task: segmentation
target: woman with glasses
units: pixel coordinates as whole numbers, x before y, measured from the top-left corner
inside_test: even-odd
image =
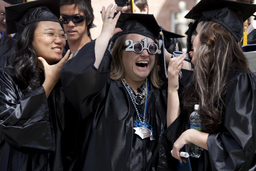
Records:
[[[59,74],[63,64],[68,60],[69,52],[62,59],[63,50],[66,43],[66,36],[59,22],[59,1],[41,0],[6,7],[7,29],[7,33],[20,32],[20,38],[18,39],[16,51],[9,61],[9,65],[0,70],[0,143],[0,170],[17,171],[31,171],[40,170],[44,171],[53,170],[63,170],[62,158],[62,154],[59,149],[60,143],[59,124],[61,120],[55,113],[51,99],[52,92],[59,79]]]
[[[77,161],[78,170],[104,170],[108,171],[131,170],[153,170],[157,169],[159,162],[163,162],[164,154],[160,158],[158,153],[162,147],[160,144],[162,134],[166,128],[166,100],[167,96],[165,83],[160,79],[159,74],[164,68],[159,68],[161,62],[166,61],[161,59],[163,50],[162,40],[155,41],[159,38],[160,29],[153,15],[120,13],[114,16],[117,6],[110,5],[107,9],[103,8],[102,12],[103,26],[101,35],[95,40],[85,45],[80,51],[77,56],[65,64],[61,73],[61,80],[63,84],[64,93],[79,112],[84,122],[83,147],[80,153],[80,157]],[[118,32],[115,36],[116,40],[112,50],[111,55],[104,54],[111,38],[114,32]],[[176,34],[168,33],[173,37],[177,36]],[[114,30],[117,21],[117,28]],[[169,151],[166,155],[170,155]]]

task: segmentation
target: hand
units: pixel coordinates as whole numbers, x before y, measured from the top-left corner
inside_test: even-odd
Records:
[[[118,19],[121,14],[121,12],[118,12],[116,16],[114,18],[114,14],[116,10],[117,6],[117,5],[110,4],[107,8],[106,10],[104,6],[103,5],[102,12],[102,19],[103,23],[102,30],[101,34],[102,34],[108,38],[110,38],[115,34],[118,32],[122,31],[121,30],[120,28],[115,28],[116,24]]]
[[[186,57],[186,56],[187,55],[183,54],[178,57],[174,57],[170,58],[169,62],[168,71],[168,91],[177,91],[179,88],[179,74],[183,65],[183,62]]]
[[[182,163],[182,162],[186,162],[186,159],[181,157],[180,156],[181,149],[182,149],[185,144],[188,144],[189,146],[190,142],[189,143],[187,139],[188,139],[188,135],[189,131],[184,131],[186,132],[183,132],[180,136],[175,142],[173,145],[173,149],[171,151],[172,156],[177,159]]]
[[[56,64],[52,65],[50,65],[46,62],[44,58],[40,57],[38,57],[38,59],[41,63],[42,64],[45,76],[45,79],[43,85],[44,88],[46,93],[46,97],[49,98],[47,97],[51,94],[50,93],[58,81],[60,76],[60,72],[62,68],[62,67],[66,61],[72,58],[73,56],[70,52],[70,50],[68,50],[64,57]]]

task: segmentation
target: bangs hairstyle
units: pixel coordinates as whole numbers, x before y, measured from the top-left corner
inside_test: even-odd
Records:
[[[199,103],[200,106],[199,113],[204,124],[204,131],[211,133],[215,131],[222,122],[221,113],[220,109],[224,107],[226,88],[227,90],[227,85],[232,75],[236,72],[250,72],[248,68],[246,57],[244,55],[241,47],[232,34],[225,28],[221,25],[215,22],[211,21],[200,22],[201,26],[201,29],[198,34],[200,41],[200,47],[197,54],[195,54],[196,58],[195,63],[193,78],[193,84],[189,87],[188,94],[188,98],[183,98],[183,104],[192,112],[194,104]]]
[[[74,8],[78,7],[78,9],[82,12],[84,12],[84,15],[86,16],[86,20],[87,30],[89,34],[89,29],[92,28],[93,23],[94,19],[93,9],[91,5],[91,1],[86,2],[83,0],[62,0],[60,4],[60,6],[65,5],[75,5]]]
[[[122,62],[122,58],[123,50],[126,48],[125,43],[126,38],[127,34],[120,36],[115,42],[112,51],[112,61],[110,77],[113,80],[119,80],[124,78],[124,67]],[[158,61],[159,56],[157,55],[155,55],[156,60],[151,72],[150,73],[149,78],[154,87],[158,88],[163,84],[159,77],[158,70]]]

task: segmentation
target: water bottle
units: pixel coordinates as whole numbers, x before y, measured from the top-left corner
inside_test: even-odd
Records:
[[[201,131],[201,121],[199,113],[198,115],[199,106],[200,105],[196,104],[195,103],[194,110],[191,114],[189,120],[190,118],[190,127],[191,129],[195,129],[199,131]],[[202,148],[197,146],[193,144],[190,144],[189,153],[191,157],[195,158],[199,158],[201,155],[201,151],[203,150]]]

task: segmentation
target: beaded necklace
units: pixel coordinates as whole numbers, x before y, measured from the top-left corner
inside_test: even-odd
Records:
[[[146,101],[144,112],[144,116],[141,115],[138,109],[135,101],[133,96],[132,95],[130,88],[130,86],[126,83],[124,79],[121,80],[129,95],[129,97],[130,97],[134,107],[135,107],[136,112],[139,119],[139,121],[134,121],[135,125],[135,127],[133,129],[135,130],[135,134],[139,135],[142,139],[150,137],[150,140],[154,140],[153,133],[153,127],[146,121],[147,115],[148,100],[149,90],[149,86],[148,79],[146,79],[146,98],[145,103]],[[143,118],[143,122],[142,120]]]

